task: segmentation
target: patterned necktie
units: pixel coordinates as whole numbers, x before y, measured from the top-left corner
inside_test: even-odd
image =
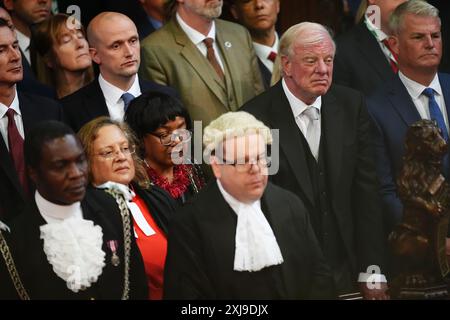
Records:
[[[306,135],[306,139],[310,148],[311,152],[316,160],[317,162],[319,153],[319,148],[321,133],[321,125],[319,116],[319,112],[317,108],[310,106],[304,110],[302,114],[308,118],[308,122]]]
[[[449,140],[449,136],[447,128],[445,122],[444,117],[434,96],[434,90],[431,88],[427,88],[423,90],[423,95],[428,96],[429,106],[430,119],[436,121],[438,126],[441,131],[443,137],[448,144]],[[443,163],[444,175],[448,178],[449,170],[449,158],[448,154],[442,159]]]
[[[9,152],[13,161],[20,182],[26,195],[28,193],[28,184],[26,172],[25,168],[24,153],[23,149],[24,141],[17,128],[14,117],[15,113],[15,109],[9,108],[6,114],[8,119],[8,124],[7,128],[8,134],[8,140]]]
[[[393,56],[395,60],[393,60],[390,56],[389,58],[390,66],[394,73],[397,73],[398,71],[398,66],[397,64],[398,58],[397,54],[393,51],[389,45],[387,38],[386,40],[385,38],[382,42],[392,55]]]
[[[215,51],[213,47],[213,45],[214,39],[210,38],[206,38],[202,41],[204,42],[207,49],[207,58],[210,63],[213,67],[221,80],[224,80],[224,74],[222,69],[219,63],[216,58]]]
[[[131,94],[127,92],[124,92],[121,97],[124,103],[124,110],[126,113],[126,111],[128,107],[131,102],[135,97]]]
[[[277,56],[277,53],[273,51],[271,51],[267,58],[268,59],[272,62],[274,63]]]

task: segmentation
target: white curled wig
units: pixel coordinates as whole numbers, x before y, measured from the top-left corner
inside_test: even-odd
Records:
[[[210,153],[222,144],[225,139],[239,137],[256,133],[262,136],[266,145],[270,145],[272,142],[272,135],[270,129],[262,122],[258,120],[252,115],[243,111],[239,111],[235,112],[227,112],[211,122],[204,130],[203,139],[203,144],[205,148],[205,153]]]

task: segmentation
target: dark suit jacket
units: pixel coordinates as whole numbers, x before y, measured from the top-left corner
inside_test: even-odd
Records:
[[[20,212],[24,205],[25,197],[21,186],[13,163],[5,142],[1,137],[0,142],[0,218],[7,223],[11,218],[15,216]],[[25,138],[33,126],[40,122],[47,120],[63,120],[63,115],[61,106],[55,101],[44,97],[18,92],[19,101],[19,105],[22,115],[25,134]]]
[[[258,58],[258,64],[262,77],[265,90],[266,88],[267,90],[270,86],[270,85],[272,74],[268,68],[264,65],[262,61]]]
[[[332,281],[317,241],[312,230],[306,210],[301,201],[291,193],[269,183],[261,200],[261,207],[274,233],[281,251],[284,261],[281,265],[268,267],[256,272],[238,272],[233,270],[237,216],[224,199],[219,190],[216,181],[212,181],[208,186],[204,188],[192,202],[184,206],[173,219],[169,230],[168,249],[165,273],[165,298],[172,299],[282,299],[329,298],[332,290]]]
[[[367,96],[369,95],[381,85],[390,78],[395,76],[386,57],[380,47],[376,39],[367,28],[363,21],[348,32],[337,39],[337,46],[334,64],[333,81],[334,83],[350,87],[363,92]]]
[[[109,116],[108,110],[104,96],[99,84],[98,78],[91,83],[68,96],[64,97],[61,101],[64,111],[66,121],[72,128],[77,133],[81,127],[88,122],[100,116]],[[139,80],[141,92],[145,92],[151,90],[159,91],[173,96],[177,97],[175,90],[169,87],[157,84],[153,82],[143,80]]]
[[[25,92],[53,99],[56,99],[56,91],[52,88],[39,82],[36,77],[30,65],[26,59],[21,51],[22,58],[23,80],[17,83],[17,89],[21,92]]]
[[[403,207],[397,195],[396,188],[396,179],[401,169],[402,159],[404,152],[404,141],[407,129],[412,124],[421,118],[407,90],[397,75],[396,77],[377,90],[368,100],[368,110],[371,115],[375,125],[375,140],[377,173],[381,184],[380,189],[384,207],[386,231],[390,232],[397,223],[401,220]],[[439,73],[439,80],[443,93],[448,115],[450,115],[450,74]]]
[[[113,197],[100,190],[88,188],[85,198],[81,202],[84,219],[93,221],[95,225],[99,225],[102,229],[103,235],[103,244],[102,249],[105,253],[105,266],[102,273],[95,284],[83,291],[76,293],[68,289],[65,281],[56,275],[43,250],[43,241],[40,237],[40,226],[46,224],[39,211],[34,200],[28,205],[21,215],[14,220],[11,225],[12,235],[11,244],[16,263],[24,284],[31,299],[49,299],[53,300],[84,299],[120,299],[122,294],[124,281],[124,253],[122,221],[118,207]],[[144,269],[142,258],[134,240],[134,235],[131,231],[130,280],[130,299],[146,299],[148,294]],[[118,255],[121,262],[118,267],[112,266],[111,261],[112,252],[107,245],[108,240],[116,240],[118,244]]]
[[[363,96],[360,92],[334,84],[322,98],[321,119],[322,138],[326,141],[324,152],[328,182],[328,188],[331,210],[335,215],[348,257],[346,257],[355,272],[365,272],[368,265],[379,265],[383,271],[382,223],[379,199],[377,195],[377,185],[374,158],[369,139],[370,122]],[[301,132],[296,123],[289,103],[280,82],[240,108],[252,114],[271,128],[279,130],[279,172],[271,177],[273,182],[293,192],[302,199],[309,212],[314,212],[315,198],[305,155],[310,150],[305,150],[301,138]]]

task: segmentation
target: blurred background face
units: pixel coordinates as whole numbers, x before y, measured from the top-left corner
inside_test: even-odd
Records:
[[[121,16],[117,16],[112,19],[103,19],[97,26],[97,33],[101,30],[101,34],[96,42],[95,47],[91,49],[91,57],[99,65],[101,73],[106,80],[123,77],[128,78],[136,74],[140,64],[140,48],[139,39],[136,27],[130,19]]]
[[[389,18],[390,16],[397,6],[407,1],[408,0],[369,0],[368,3],[370,5],[377,5],[380,9],[380,19],[381,29],[386,33],[390,34],[389,27]]]
[[[216,158],[212,162],[212,167],[215,177],[219,180],[226,191],[239,201],[246,203],[254,202],[262,197],[268,181],[267,168],[262,168],[256,164],[258,159],[265,159],[266,153],[266,148],[263,136],[256,134],[253,134],[232,139],[227,139],[224,144],[223,163],[227,162],[244,163],[254,163],[248,171],[241,172],[236,166],[228,164],[220,164],[220,160]],[[214,162],[216,159],[219,163]]]
[[[20,50],[18,44],[15,32],[8,27],[0,27],[0,83],[9,85],[13,85],[22,79],[23,75],[22,67]]]
[[[164,16],[164,0],[139,0],[139,1],[146,12],[146,14],[155,18]]]
[[[233,16],[252,33],[257,32],[263,32],[274,28],[279,10],[279,0],[236,0],[231,9]]]
[[[17,17],[24,22],[29,25],[34,24],[41,22],[49,17],[51,12],[51,0],[6,0],[4,2],[7,9],[13,11],[13,15]]]
[[[56,62],[57,67],[70,71],[80,71],[85,70],[93,64],[90,56],[88,43],[81,29],[69,29],[65,26],[62,26],[57,37],[56,41],[53,45],[54,64]],[[49,61],[50,67],[53,67],[53,61]]]
[[[161,139],[167,139],[174,131],[182,129],[186,129],[186,122],[184,117],[177,116],[174,121],[169,121],[165,124],[157,129],[153,134],[147,134],[144,138],[145,157],[149,164],[153,168],[167,168],[173,166],[171,155],[173,150],[180,142],[177,138],[171,145],[165,146],[161,143]]]
[[[121,129],[114,125],[108,125],[99,129],[97,133],[97,137],[93,142],[91,147],[89,163],[94,185],[100,185],[108,181],[116,182],[127,185],[133,180],[135,173],[135,169],[132,156],[128,151],[130,147],[128,140]]]
[[[203,17],[207,19],[213,19],[217,18],[221,15],[223,2],[222,0],[177,0],[179,3],[178,9],[183,18],[191,15],[195,15]]]
[[[29,168],[30,172],[30,176],[35,183],[38,191],[45,199],[56,204],[65,205],[69,205],[82,200],[85,194],[86,186],[88,182],[88,167],[85,154],[78,139],[73,135],[66,135],[66,136],[49,141],[42,146],[41,159],[38,168]]]
[[[397,52],[399,61],[402,71],[411,72],[422,70],[429,70],[436,73],[442,56],[442,42],[439,19],[434,17],[425,17],[409,14],[404,17],[403,23],[400,27],[400,31],[394,42],[393,50]]]

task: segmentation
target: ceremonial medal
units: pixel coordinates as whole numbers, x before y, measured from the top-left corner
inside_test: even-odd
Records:
[[[118,245],[116,240],[111,240],[107,242],[107,246],[108,246],[112,253],[111,260],[111,264],[116,267],[120,264],[120,260],[117,254],[117,245]]]

